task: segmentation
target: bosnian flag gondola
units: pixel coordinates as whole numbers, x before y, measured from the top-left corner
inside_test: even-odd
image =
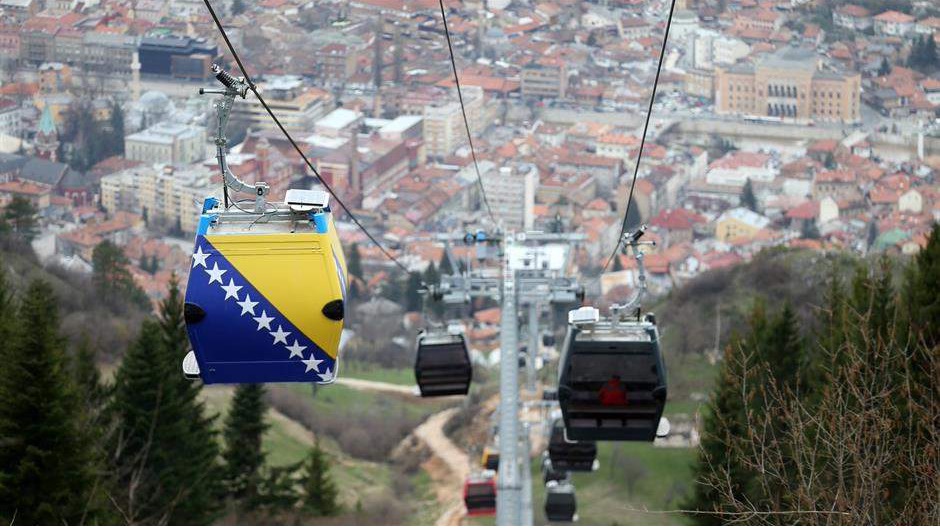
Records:
[[[343,327],[346,286],[346,264],[333,221],[328,194],[318,190],[288,190],[284,202],[267,202],[268,186],[263,183],[248,184],[239,180],[227,167],[224,128],[235,96],[244,96],[248,88],[243,79],[234,78],[219,67],[213,68],[226,90],[202,90],[226,96],[217,103],[219,118],[217,136],[218,158],[226,190],[253,193],[253,205],[241,206],[247,201],[224,203],[213,197],[205,199],[197,231],[185,299],[185,322],[193,350],[184,358],[183,371],[188,378],[201,378],[205,383],[332,382],[336,374],[340,339]]]

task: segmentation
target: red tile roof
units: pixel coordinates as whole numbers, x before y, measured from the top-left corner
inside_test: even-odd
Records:
[[[693,211],[681,208],[677,209],[668,209],[661,211],[650,222],[651,225],[669,230],[682,230],[691,229],[697,224],[701,224],[706,222],[705,217]]]

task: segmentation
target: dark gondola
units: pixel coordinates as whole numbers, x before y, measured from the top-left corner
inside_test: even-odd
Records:
[[[468,393],[472,376],[472,368],[463,334],[459,332],[425,331],[418,335],[415,365],[415,377],[422,397],[464,395]]]
[[[577,520],[577,506],[574,486],[568,482],[554,482],[546,485],[546,493],[544,509],[547,520],[552,523],[569,523]]]
[[[496,451],[489,448],[485,448],[482,457],[481,461],[482,465],[485,469],[494,471],[498,471],[499,463],[499,453]]]
[[[599,319],[597,309],[583,308],[569,313],[569,326],[561,360],[558,397],[569,440],[654,441],[663,411],[667,395],[666,373],[659,345],[659,337],[654,317],[650,313],[642,320]]]
[[[467,479],[464,486],[464,501],[467,511],[468,517],[495,515],[496,511],[496,484],[494,478],[482,476],[472,477]]]
[[[542,463],[542,468],[543,484],[547,484],[550,482],[559,482],[568,480],[570,474],[566,471],[555,470],[549,458],[545,458]]]
[[[589,472],[594,470],[597,453],[596,441],[576,441],[566,438],[563,419],[557,419],[553,425],[549,441],[548,452],[550,461],[554,469],[560,471],[583,472]]]

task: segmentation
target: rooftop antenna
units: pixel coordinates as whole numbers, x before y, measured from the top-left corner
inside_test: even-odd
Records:
[[[255,195],[254,213],[264,214],[265,210],[265,197],[271,192],[268,183],[258,182],[251,184],[244,182],[231,172],[226,162],[227,148],[227,139],[224,134],[236,96],[245,99],[250,86],[243,77],[235,77],[215,63],[211,68],[217,80],[223,85],[225,89],[211,88],[202,88],[197,92],[201,95],[208,94],[215,94],[224,96],[215,103],[217,114],[217,130],[215,140],[217,151],[217,158],[223,179],[224,202],[225,206],[229,207],[228,189]]]

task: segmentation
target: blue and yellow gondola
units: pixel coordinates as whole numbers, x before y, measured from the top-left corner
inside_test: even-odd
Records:
[[[185,299],[185,321],[193,351],[187,358],[189,376],[194,372],[207,384],[224,383],[302,382],[331,383],[336,375],[339,346],[343,326],[346,289],[346,263],[327,202],[328,194],[317,191],[288,191],[314,197],[313,201],[299,208],[287,203],[268,204],[269,209],[262,215],[224,207],[212,198],[206,200],[198,229]]]

